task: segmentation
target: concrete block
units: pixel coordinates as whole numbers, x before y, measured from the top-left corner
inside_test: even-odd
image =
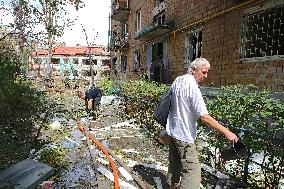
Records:
[[[8,184],[13,186],[14,189],[33,189],[35,188],[46,179],[53,174],[54,170],[53,168],[47,165],[31,159],[26,159],[0,172],[0,186],[4,185],[4,187]]]

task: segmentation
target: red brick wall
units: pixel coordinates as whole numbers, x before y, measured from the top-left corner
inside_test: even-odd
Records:
[[[284,91],[284,61],[274,60],[276,61],[270,61],[250,63],[244,63],[240,62],[241,34],[243,11],[260,3],[253,3],[244,7],[237,9],[214,18],[210,18],[210,16],[237,5],[237,0],[165,0],[166,5],[166,21],[175,20],[175,27],[173,31],[205,18],[209,18],[206,21],[175,33],[165,37],[164,40],[168,43],[170,63],[169,67],[170,83],[178,76],[187,72],[187,69],[184,68],[185,58],[185,41],[188,31],[195,26],[203,26],[202,45],[202,57],[208,59],[211,64],[211,70],[206,83],[215,86],[221,86],[241,83],[242,84],[251,84],[277,91]],[[141,9],[142,17],[142,29],[153,21],[152,9],[153,11],[155,4],[154,0],[135,1],[131,0],[130,5],[131,12],[129,16],[129,41],[130,47],[127,53],[128,57],[128,78],[137,79],[140,73],[133,73],[132,68],[134,60],[134,51],[140,48],[142,61],[142,70],[145,71],[146,57],[146,41],[134,40],[136,10]],[[261,3],[265,3],[269,1],[261,1]],[[239,4],[245,1],[238,1]]]
[[[210,78],[208,79],[208,83],[212,83],[216,86],[221,86],[235,84],[253,84],[259,87],[265,88],[276,91],[284,91],[284,61],[277,60],[269,61],[244,63],[240,62],[241,31],[242,23],[243,10],[253,6],[253,4],[248,7],[236,10],[230,13],[217,18],[207,23],[203,31],[203,57],[207,58],[211,63],[212,69],[210,72]]]

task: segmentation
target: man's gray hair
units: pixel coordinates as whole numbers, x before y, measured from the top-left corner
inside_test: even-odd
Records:
[[[190,72],[194,69],[198,69],[201,65],[205,65],[208,69],[210,69],[210,65],[209,61],[204,58],[197,58],[192,62],[191,62],[188,69],[188,73],[192,73]]]

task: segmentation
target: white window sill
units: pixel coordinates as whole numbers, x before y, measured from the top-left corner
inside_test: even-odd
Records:
[[[284,55],[273,55],[275,56],[270,56],[258,57],[248,58],[240,59],[240,63],[253,63],[257,62],[270,61],[284,60]]]

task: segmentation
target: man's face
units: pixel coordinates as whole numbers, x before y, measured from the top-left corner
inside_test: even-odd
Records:
[[[206,78],[207,78],[208,74],[208,70],[209,71],[207,67],[204,65],[199,66],[197,69],[193,69],[192,71],[192,74],[195,78],[198,83],[201,82]]]

